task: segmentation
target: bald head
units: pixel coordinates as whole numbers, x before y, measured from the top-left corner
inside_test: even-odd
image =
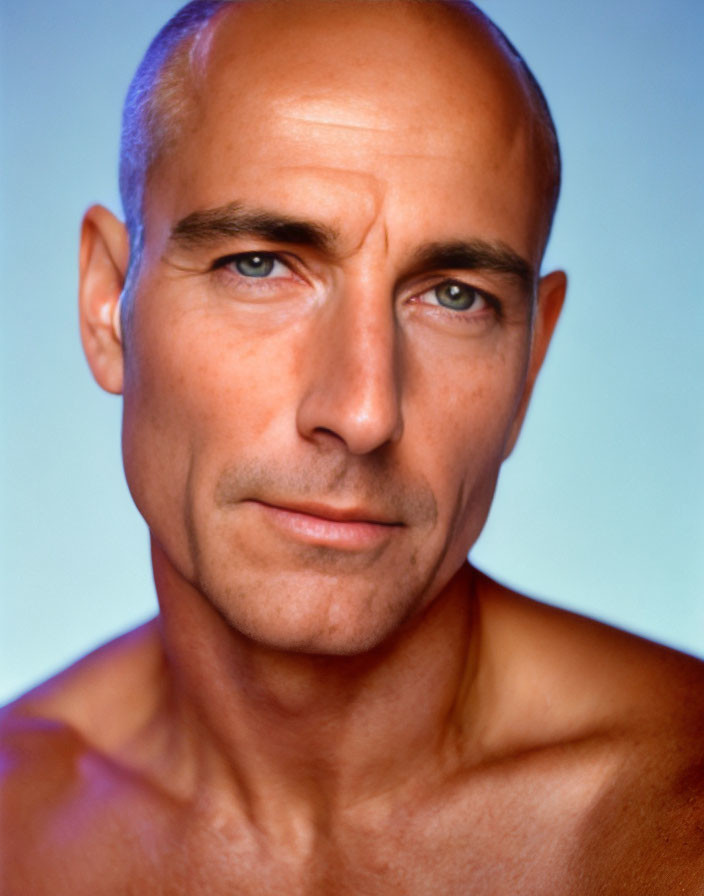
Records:
[[[543,93],[523,59],[499,29],[469,0],[271,0],[192,0],[161,29],[147,51],[128,92],[123,117],[120,164],[120,188],[130,240],[130,267],[125,292],[129,294],[143,249],[145,192],[153,172],[197,126],[211,81],[227,72],[237,79],[236,60],[251,53],[247,68],[258,67],[257,76],[269,85],[278,78],[283,95],[291,76],[344,86],[341,58],[352,64],[357,82],[364,82],[373,60],[374,70],[370,75],[370,96],[376,92],[381,71],[385,80],[402,79],[409,107],[415,105],[419,122],[425,122],[434,105],[433,88],[455,106],[457,116],[472,115],[475,121],[489,120],[512,140],[519,124],[525,138],[532,144],[531,159],[536,209],[536,238],[542,254],[549,233],[560,185],[560,157],[555,129]],[[372,50],[368,37],[370,28],[380,33],[380,46]],[[418,66],[418,56],[424,57],[425,66]]]

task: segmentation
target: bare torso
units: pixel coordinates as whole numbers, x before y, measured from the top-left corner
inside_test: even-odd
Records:
[[[109,645],[8,709],[2,728],[8,767],[3,798],[5,894],[230,894],[492,894],[704,894],[704,773],[702,769],[704,669],[698,661],[589,621],[518,597],[486,580],[481,599],[486,665],[498,679],[495,687],[514,690],[513,711],[497,717],[479,734],[480,751],[417,774],[390,792],[343,805],[306,831],[287,831],[273,844],[236,800],[223,800],[197,785],[186,792],[171,784],[163,733],[131,742],[135,716],[146,713],[143,697],[163,672],[156,626]]]

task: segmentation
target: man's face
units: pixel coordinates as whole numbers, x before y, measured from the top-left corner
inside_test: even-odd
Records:
[[[458,568],[486,519],[501,462],[516,434],[531,361],[531,268],[538,264],[541,236],[533,179],[533,139],[524,101],[495,50],[429,11],[383,4],[272,4],[240,8],[216,27],[196,89],[197,110],[175,150],[163,158],[149,182],[146,212],[146,243],[126,352],[124,450],[129,487],[156,540],[179,575],[197,586],[237,629],[272,647],[324,653],[351,653],[371,648],[429,603]]]

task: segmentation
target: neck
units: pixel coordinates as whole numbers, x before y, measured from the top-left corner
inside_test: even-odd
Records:
[[[232,628],[206,598],[177,573],[157,544],[153,548],[154,569],[161,610],[160,630],[171,682],[170,724],[178,730],[186,775],[201,795],[204,789],[246,804],[249,815],[267,812],[281,819],[283,806],[318,815],[334,813],[351,804],[409,787],[448,772],[448,761],[463,752],[468,701],[473,699],[477,652],[477,631],[471,569],[465,565],[420,617],[409,622],[393,638],[362,656],[336,657],[286,653],[260,645]]]

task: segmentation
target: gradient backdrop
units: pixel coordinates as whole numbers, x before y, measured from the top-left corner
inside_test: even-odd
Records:
[[[492,516],[472,558],[490,573],[531,593],[704,656],[703,348],[704,344],[704,125],[703,4],[698,0],[594,0],[585,4],[553,0],[487,0],[485,7],[521,49],[545,88],[561,134],[566,183],[546,264],[564,266],[570,275],[569,300],[516,453],[505,467]],[[120,402],[95,387],[81,355],[75,313],[77,232],[82,209],[93,200],[118,208],[116,181],[119,110],[131,74],[156,28],[178,7],[169,0],[128,0],[104,4],[89,0],[0,0],[2,100],[0,165],[2,298],[2,475],[0,700],[5,699],[154,612],[145,527],[132,505],[122,477],[119,448]]]

